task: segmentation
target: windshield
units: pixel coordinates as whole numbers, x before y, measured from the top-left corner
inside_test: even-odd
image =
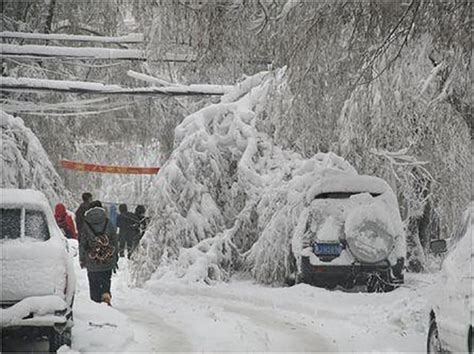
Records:
[[[26,210],[25,215],[25,238],[31,240],[35,240],[44,241],[49,239],[50,237],[47,222],[44,214],[42,211],[34,210]]]
[[[18,208],[14,209],[5,209],[1,208],[0,229],[0,240],[13,239],[19,239],[31,241],[47,241],[50,237],[47,221],[43,212],[39,210],[27,210]],[[24,216],[21,215],[24,211]]]
[[[0,239],[15,239],[20,238],[21,234],[21,209],[1,209],[0,228]]]

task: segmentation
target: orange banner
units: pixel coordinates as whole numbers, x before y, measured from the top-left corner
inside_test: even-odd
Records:
[[[106,173],[123,174],[157,174],[161,168],[158,167],[136,167],[114,166],[102,165],[78,162],[66,160],[60,160],[61,164],[63,168],[86,172]]]

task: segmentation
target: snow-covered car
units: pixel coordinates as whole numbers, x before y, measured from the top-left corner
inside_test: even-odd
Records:
[[[1,211],[0,226],[0,240],[1,252],[0,257],[2,270],[0,280],[1,304],[0,326],[3,336],[49,337],[50,351],[55,351],[64,344],[70,345],[73,320],[72,308],[75,289],[75,277],[69,243],[56,224],[52,211],[44,195],[38,191],[13,189],[1,189],[0,207]]]
[[[309,212],[301,246],[302,250],[300,259],[297,258],[297,282],[304,282],[331,288],[339,285],[350,288],[356,285],[367,285],[368,291],[388,291],[404,281],[404,266],[406,254],[406,241],[396,197],[389,185],[383,180],[377,177],[345,173],[332,170],[325,170],[320,179],[308,196]]]
[[[472,229],[474,206],[472,203],[464,214],[453,236],[448,240],[436,240],[431,243],[431,248],[434,253],[439,253],[448,250],[449,252],[444,261],[442,266],[439,290],[433,298],[432,308],[430,314],[427,341],[427,353],[456,352],[473,352],[472,343],[473,339],[472,324],[474,314],[473,309],[474,280],[473,273],[474,255]]]

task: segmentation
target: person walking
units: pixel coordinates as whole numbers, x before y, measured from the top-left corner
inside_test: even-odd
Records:
[[[116,228],[117,226],[117,220],[118,212],[116,204],[111,204],[109,210],[109,219]]]
[[[108,219],[106,211],[98,200],[91,203],[91,208],[84,214],[84,222],[79,240],[79,256],[81,268],[86,268],[89,282],[90,297],[92,301],[99,302],[104,302],[111,306],[111,280],[112,272],[117,268],[118,254],[118,247],[116,231],[112,224]]]
[[[137,205],[136,209],[135,210],[135,215],[138,220],[138,237],[135,241],[134,249],[135,248],[137,247],[147,228],[150,220],[150,218],[145,216],[146,210],[144,206],[145,205]]]
[[[123,257],[125,256],[125,247],[127,250],[127,256],[129,260],[133,252],[135,239],[138,232],[138,223],[139,221],[134,213],[129,212],[126,204],[119,204],[119,211],[120,213],[117,217],[117,224],[116,224],[119,229],[119,240],[120,256]]]
[[[92,200],[92,194],[88,192],[86,192],[82,194],[82,199],[83,201],[77,210],[75,214],[76,218],[76,224],[79,237],[79,239],[81,235],[84,222],[84,215],[86,211],[90,208],[90,204]]]
[[[66,238],[71,239],[77,239],[77,233],[75,223],[73,217],[70,212],[66,210],[66,208],[63,203],[58,203],[55,208],[55,214],[54,214],[56,222],[62,231]]]

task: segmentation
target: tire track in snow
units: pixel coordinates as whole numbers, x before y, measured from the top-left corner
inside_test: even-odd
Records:
[[[188,352],[192,351],[192,347],[189,343],[186,337],[178,328],[168,325],[164,319],[159,316],[157,312],[150,309],[117,307],[118,310],[127,316],[135,330],[134,340],[142,347],[146,342],[147,348],[145,349],[155,352]]]
[[[262,327],[262,329],[272,332],[279,332],[283,337],[287,337],[290,341],[285,343],[286,348],[270,348],[279,350],[301,352],[330,352],[336,349],[327,343],[326,339],[317,333],[312,331],[304,324],[293,322],[291,318],[282,318],[269,313],[268,309],[260,308],[253,308],[245,305],[227,304],[222,308],[226,311],[245,316],[253,323]]]
[[[178,322],[189,337],[189,341],[193,342],[195,336],[193,323],[183,322],[186,313],[201,313],[202,326],[206,326],[206,321],[224,321],[223,326],[231,324],[236,332],[223,333],[228,338],[216,338],[218,334],[207,332],[206,336],[210,343],[214,343],[210,347],[206,344],[194,342],[194,346],[198,345],[200,351],[228,350],[249,351],[261,350],[270,351],[318,351],[333,352],[338,349],[318,332],[317,321],[308,319],[307,313],[298,313],[274,308],[268,303],[262,304],[250,303],[242,299],[212,291],[208,294],[191,289],[180,291],[171,287],[159,292],[161,300],[180,309],[178,313],[167,314],[165,317],[174,322]],[[236,344],[235,337],[239,337],[240,341]],[[301,320],[306,317],[306,322]],[[159,295],[153,291],[154,295]],[[219,343],[224,347],[219,347]]]

